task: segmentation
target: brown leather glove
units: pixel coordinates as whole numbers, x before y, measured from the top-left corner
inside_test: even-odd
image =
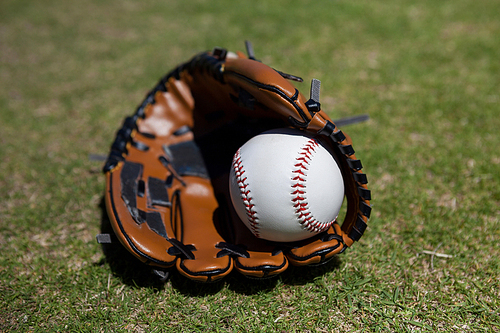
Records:
[[[235,54],[216,48],[212,52],[202,53],[168,73],[151,91],[133,115],[127,118],[117,134],[104,168],[106,179],[105,203],[113,229],[120,242],[134,255],[147,264],[161,268],[176,267],[179,272],[190,279],[203,282],[217,281],[235,269],[246,276],[256,278],[270,277],[285,271],[289,264],[298,265],[319,264],[342,252],[360,238],[365,230],[371,209],[366,175],[361,172],[361,162],[355,157],[350,138],[340,130],[320,108],[316,83],[312,84],[311,99],[307,100],[287,79],[300,79],[275,70],[254,59],[251,50],[248,58],[241,53]],[[331,147],[342,172],[347,200],[347,211],[342,224],[334,223],[328,231],[303,241],[291,243],[274,243],[256,238],[238,217],[230,201],[228,179],[232,158],[237,149],[250,138],[266,130],[291,126],[316,135]]]

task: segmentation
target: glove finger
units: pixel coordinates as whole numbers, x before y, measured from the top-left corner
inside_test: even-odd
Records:
[[[293,247],[285,252],[286,256],[290,263],[295,266],[312,265],[324,263],[331,259],[335,255],[343,252],[346,248],[342,238],[343,233],[336,221],[326,232],[313,238],[309,239],[305,242],[298,243]]]
[[[176,238],[181,242],[191,247],[191,253],[187,256],[182,256],[177,263],[177,269],[185,276],[193,280],[204,282],[213,282],[222,278],[230,273],[233,268],[233,261],[229,253],[225,253],[217,246],[225,240],[220,236],[213,223],[214,213],[218,205],[213,195],[213,190],[209,180],[196,177],[182,177],[186,185],[174,196],[174,211],[178,211],[175,222],[176,226]]]
[[[247,255],[235,257],[235,269],[240,273],[251,278],[268,278],[279,274],[285,271],[288,267],[288,261],[283,252],[280,246],[273,243],[256,238],[242,222],[236,216],[234,220],[234,226],[236,233],[235,244],[245,244],[246,252]]]
[[[223,189],[227,192],[218,196],[219,202],[218,226],[226,232],[224,236],[230,242],[221,244],[220,247],[234,256],[235,268],[238,272],[250,278],[268,278],[279,274],[285,271],[288,267],[288,261],[283,252],[279,244],[272,243],[255,237],[239,218],[229,198],[227,186]],[[227,185],[227,179],[226,182],[221,181]]]
[[[249,251],[249,257],[247,258],[239,257],[235,259],[235,267],[237,271],[247,277],[260,279],[273,277],[285,271],[288,267],[288,261],[282,252],[277,253],[269,252],[263,252]]]

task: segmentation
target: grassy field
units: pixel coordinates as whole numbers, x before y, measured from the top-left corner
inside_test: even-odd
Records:
[[[1,0],[0,13],[0,331],[205,332],[372,332],[385,331],[500,332],[500,130],[500,26],[498,1],[479,0],[271,1],[107,1]],[[322,106],[334,118],[369,113],[371,121],[343,128],[353,138],[358,157],[363,161],[373,195],[373,214],[363,239],[326,266],[291,269],[274,280],[249,281],[235,273],[217,285],[194,284],[176,273],[164,284],[122,249],[114,246],[107,257],[94,238],[106,225],[107,218],[102,202],[104,183],[101,162],[89,160],[89,154],[107,155],[116,130],[163,74],[200,51],[218,46],[243,51],[245,38],[252,41],[258,58],[274,68],[303,77],[308,82],[315,77],[322,81]],[[307,95],[308,83],[296,86]]]

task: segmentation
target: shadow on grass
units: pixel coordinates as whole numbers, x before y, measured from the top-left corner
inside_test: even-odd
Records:
[[[295,267],[291,266],[283,273],[275,277],[267,279],[250,279],[234,271],[228,276],[220,281],[212,283],[201,283],[193,281],[183,276],[173,268],[167,271],[168,279],[174,289],[183,294],[191,296],[204,296],[218,293],[225,287],[239,294],[250,295],[262,292],[270,292],[279,284],[292,285],[304,285],[325,274],[339,268],[341,260],[336,256],[325,264],[314,266]],[[159,290],[163,290],[167,284],[158,275],[154,274],[152,267],[143,263],[131,254],[115,237],[111,244],[101,244],[105,259],[95,264],[99,265],[108,264],[113,274],[119,278],[124,284],[140,288],[153,288]],[[104,197],[98,206],[101,210],[101,233],[114,235],[105,206]]]
[[[311,282],[316,278],[320,277],[340,267],[340,260],[338,257],[334,257],[333,259],[321,265],[315,266],[305,266],[299,267],[295,266],[291,266],[283,273],[275,277],[267,279],[250,279],[234,271],[226,280],[225,279],[227,288],[237,293],[247,295],[251,295],[262,292],[269,292],[279,285],[304,285]]]
[[[195,282],[188,279],[176,272],[172,273],[170,279],[173,288],[185,295],[192,296],[203,296],[215,294],[224,288],[227,288],[239,294],[248,295],[270,292],[279,285],[304,285],[311,282],[316,278],[320,277],[334,270],[339,268],[341,262],[338,257],[334,257],[333,259],[323,265],[298,267],[291,266],[283,273],[277,276],[266,279],[252,279],[244,276],[235,271],[220,281],[208,284]]]

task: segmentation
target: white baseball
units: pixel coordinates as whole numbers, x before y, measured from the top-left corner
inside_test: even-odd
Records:
[[[344,184],[340,169],[333,157],[314,137],[307,136],[302,131],[290,129],[280,129],[265,132],[252,138],[237,151],[233,159],[229,186],[232,203],[239,217],[256,237],[272,241],[287,242],[303,240],[328,229],[338,216],[344,197]]]

